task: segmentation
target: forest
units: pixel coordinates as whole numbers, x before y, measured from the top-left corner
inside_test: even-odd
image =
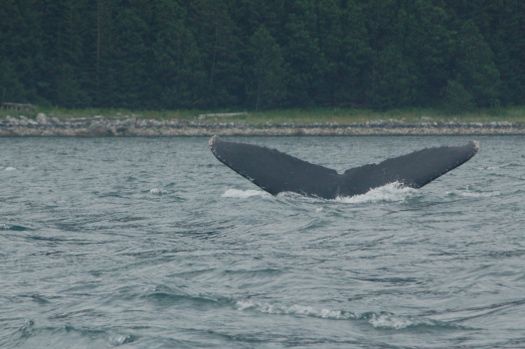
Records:
[[[460,110],[525,104],[525,1],[517,0],[83,0],[3,0],[0,12],[0,102],[22,102],[71,108],[189,109],[196,108],[219,109],[244,108],[248,110],[300,107],[349,107],[379,109],[411,107],[433,107]]]

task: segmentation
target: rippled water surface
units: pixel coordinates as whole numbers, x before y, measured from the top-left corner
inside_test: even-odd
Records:
[[[525,348],[525,137],[480,137],[481,151],[471,161],[418,191],[389,185],[357,197],[329,201],[288,194],[271,197],[215,160],[208,150],[206,138],[59,139],[0,138],[0,347],[7,348],[440,348]],[[429,146],[462,144],[471,138],[439,137],[292,138],[237,139],[274,147],[315,163],[342,170]]]

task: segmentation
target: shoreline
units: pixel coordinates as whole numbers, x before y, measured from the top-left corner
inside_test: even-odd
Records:
[[[345,123],[331,122],[299,123],[287,122],[256,124],[239,121],[213,120],[198,120],[172,119],[164,120],[126,117],[122,118],[108,118],[100,116],[62,119],[47,116],[40,112],[35,119],[22,116],[16,117],[9,116],[0,120],[0,137],[22,137],[26,136],[37,137],[112,137],[205,136],[219,135],[224,136],[338,136],[403,135],[525,135],[525,123],[504,121],[476,122],[446,121],[430,121],[410,122],[399,120],[379,120]]]

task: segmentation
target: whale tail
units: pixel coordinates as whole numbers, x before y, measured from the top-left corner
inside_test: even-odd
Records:
[[[350,169],[339,175],[335,170],[307,162],[276,150],[249,144],[223,141],[215,135],[209,142],[210,149],[217,159],[264,190],[274,195],[288,191],[306,195],[330,199],[340,196],[351,196],[365,193],[371,189],[393,182],[398,182],[410,187],[419,188],[464,163],[477,153],[480,145],[476,142],[470,142],[463,146],[428,148],[398,157],[389,159],[377,164],[370,164]]]
[[[479,151],[479,142],[472,141],[467,144],[462,146],[447,146],[428,148],[397,157],[386,160],[378,164],[367,165],[347,170],[343,175],[344,179],[341,185],[341,193],[353,195],[366,193],[369,190],[389,183],[398,182],[406,186],[414,188],[420,188],[464,163],[474,156]]]

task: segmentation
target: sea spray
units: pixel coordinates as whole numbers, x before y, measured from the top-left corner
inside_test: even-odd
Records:
[[[376,188],[372,189],[365,194],[357,195],[350,197],[338,197],[335,201],[344,203],[357,204],[363,203],[386,202],[390,202],[403,201],[418,192],[417,190],[409,187],[403,186],[401,183],[395,182]]]
[[[247,190],[231,189],[227,189],[222,195],[222,197],[227,198],[235,198],[244,199],[252,197],[268,197],[271,195],[270,194],[260,190]]]

